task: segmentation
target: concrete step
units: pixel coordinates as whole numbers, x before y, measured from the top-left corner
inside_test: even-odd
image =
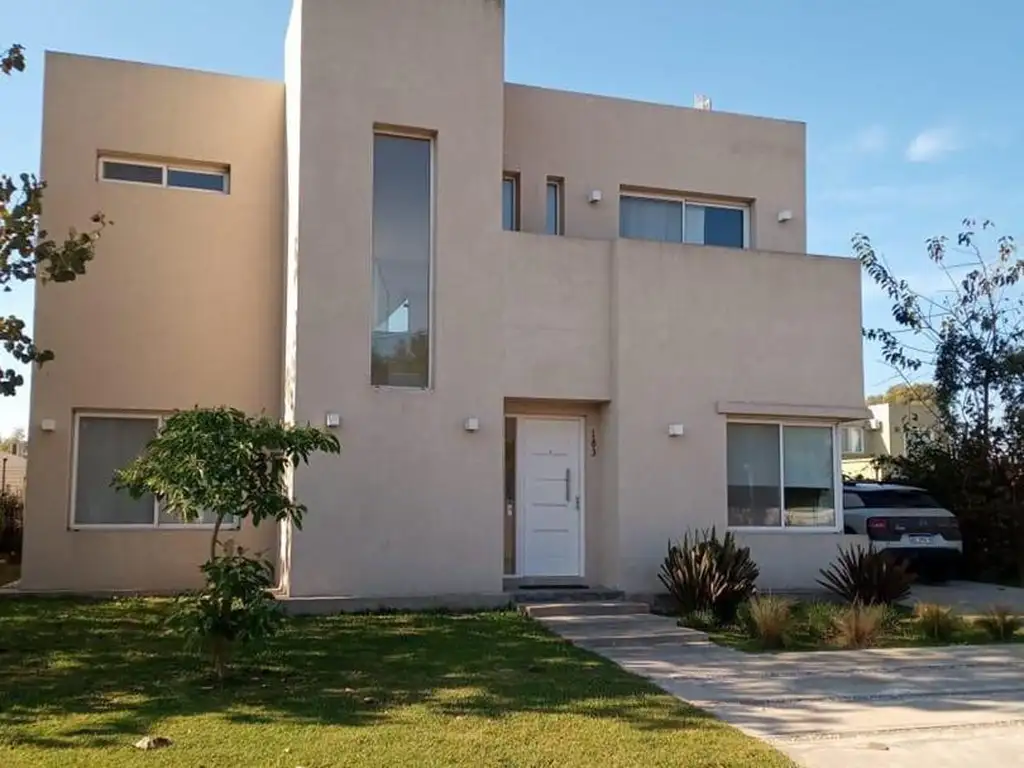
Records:
[[[541,618],[567,616],[603,616],[626,615],[643,615],[651,613],[647,603],[616,600],[614,601],[596,601],[541,603],[523,604],[522,611],[533,618]]]
[[[708,642],[706,633],[678,626],[676,620],[648,614],[623,614],[619,615],[558,615],[537,618],[541,624],[570,642],[588,648],[677,645]]]
[[[623,591],[606,588],[598,587],[596,588],[576,588],[572,589],[560,588],[523,588],[515,589],[511,594],[513,601],[518,604],[599,602],[607,602],[621,600],[624,596]]]

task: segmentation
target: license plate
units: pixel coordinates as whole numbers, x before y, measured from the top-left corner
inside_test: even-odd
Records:
[[[910,544],[927,546],[933,544],[933,537],[929,535],[910,535],[909,540]]]

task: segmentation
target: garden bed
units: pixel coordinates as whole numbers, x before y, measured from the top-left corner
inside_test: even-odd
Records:
[[[699,617],[680,620],[680,624],[707,632],[711,641],[743,652],[816,651],[843,650],[851,648],[836,624],[848,606],[825,600],[791,600],[790,605],[790,621],[782,647],[771,647],[758,637],[758,631],[742,609],[738,620],[725,626],[711,626]],[[864,647],[881,648],[987,644],[1001,642],[1024,642],[1024,630],[1018,629],[1004,639],[996,639],[983,624],[984,617],[962,618],[950,612],[945,626],[938,632],[930,631],[924,620],[911,609],[900,605],[883,608],[884,614],[876,634]],[[944,611],[936,605],[927,609]]]

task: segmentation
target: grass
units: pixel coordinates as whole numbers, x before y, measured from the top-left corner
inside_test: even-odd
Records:
[[[978,621],[958,621],[947,641],[930,636],[915,619],[913,611],[902,607],[894,607],[889,609],[883,628],[872,646],[885,648],[991,644],[996,641]],[[792,620],[785,651],[808,651],[841,650],[834,633],[833,618],[843,606],[824,602],[795,602],[791,609]],[[709,638],[715,643],[746,652],[765,652],[765,647],[745,627],[738,624],[709,630]],[[1024,632],[1018,630],[1008,642],[1024,642]]]
[[[292,619],[268,649],[248,660],[223,687],[212,684],[202,660],[182,654],[180,640],[163,629],[169,602],[137,599],[102,602],[0,599],[0,766],[8,767],[117,768],[144,766],[315,768],[330,766],[610,766],[662,766],[782,768],[792,763],[769,747],[664,694],[642,680],[561,641],[517,613],[500,612],[458,616],[430,615],[353,616]],[[144,753],[130,746],[143,735],[169,736],[174,746]]]

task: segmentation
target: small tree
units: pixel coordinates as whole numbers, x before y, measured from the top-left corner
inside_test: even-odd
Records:
[[[174,619],[193,647],[203,647],[210,652],[217,677],[224,677],[233,646],[263,639],[274,632],[280,613],[272,594],[273,565],[261,556],[252,557],[229,541],[225,546],[218,540],[225,520],[250,520],[254,526],[268,520],[289,521],[300,529],[307,508],[291,496],[287,482],[292,470],[318,452],[339,453],[340,445],[334,436],[318,428],[288,426],[264,416],[251,417],[236,409],[224,407],[177,412],[170,417],[139,458],[115,474],[114,486],[137,498],[154,495],[164,509],[188,521],[200,520],[204,514],[215,516],[209,558],[202,568],[206,583],[205,591],[182,598]]]
[[[10,292],[13,284],[39,279],[43,282],[71,282],[85,273],[86,265],[95,257],[95,244],[108,222],[100,212],[92,216],[90,228],[84,233],[71,229],[61,242],[51,239],[47,231],[40,228],[45,183],[32,174],[22,173],[16,177],[0,173],[0,285],[4,292]],[[26,329],[25,320],[14,315],[0,318],[0,342],[8,353],[21,363],[41,365],[55,357],[51,350],[38,348]],[[0,74],[7,75],[25,70],[24,47],[15,44],[0,57]],[[24,378],[14,369],[0,370],[0,395],[13,396],[24,383]]]
[[[1024,582],[1024,299],[1021,288],[1024,266],[1012,237],[994,237],[993,252],[986,257],[982,249],[983,238],[992,234],[993,224],[966,219],[954,245],[943,236],[927,240],[928,255],[948,284],[948,289],[929,297],[896,276],[865,235],[856,235],[852,245],[866,272],[891,299],[895,327],[864,330],[865,339],[879,343],[884,359],[906,383],[929,373],[934,379],[934,398],[927,404],[937,419],[936,431],[907,428],[907,455],[878,460],[885,476],[924,486],[958,515],[963,532],[967,575],[983,578],[1017,578]]]

